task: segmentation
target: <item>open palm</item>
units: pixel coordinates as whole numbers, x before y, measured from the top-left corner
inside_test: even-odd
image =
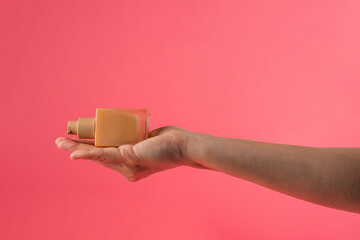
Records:
[[[146,177],[154,173],[183,165],[187,162],[187,148],[190,131],[173,126],[169,126],[156,129],[149,133],[149,138],[134,145],[126,144],[119,147],[94,147],[94,140],[89,140],[75,139],[63,137],[56,139],[57,148],[72,152],[70,156],[71,159],[88,159],[121,173],[125,178],[132,182]]]

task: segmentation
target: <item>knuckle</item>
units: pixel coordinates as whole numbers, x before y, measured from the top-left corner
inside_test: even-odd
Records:
[[[127,145],[119,148],[122,156],[127,162],[127,163],[132,165],[138,163],[140,160],[139,156],[136,154],[134,150],[132,145]]]
[[[104,161],[105,159],[103,151],[103,149],[95,149],[90,151],[90,155],[92,160]]]

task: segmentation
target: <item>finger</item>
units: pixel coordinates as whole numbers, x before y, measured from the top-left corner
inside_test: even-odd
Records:
[[[110,163],[121,163],[125,162],[125,160],[119,148],[108,147],[106,148],[94,148],[96,147],[89,149],[80,149],[73,152],[70,156],[70,158],[74,160],[77,159],[86,159],[100,161]]]
[[[58,137],[55,141],[56,144],[65,139],[67,138],[65,137]]]
[[[88,144],[75,141],[69,138],[63,137],[58,139],[57,138],[56,143],[57,147],[60,149],[66,150],[72,152],[76,150],[83,149],[90,149],[95,148],[95,146]]]
[[[60,142],[60,141],[67,140],[71,140],[81,143],[83,143],[91,145],[95,145],[95,141],[93,140],[84,139],[74,138],[62,137],[60,137],[56,139],[55,142],[56,144]]]
[[[72,160],[79,159],[90,159],[89,156],[89,151],[91,150],[87,149],[81,149],[73,151],[70,155],[70,159]]]
[[[95,146],[93,145],[95,145],[95,141],[93,140],[84,139],[72,138],[72,140],[80,143],[84,143],[87,144]]]

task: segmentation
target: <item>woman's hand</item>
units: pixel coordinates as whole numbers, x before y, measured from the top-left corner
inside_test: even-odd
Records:
[[[222,172],[307,201],[334,208],[360,213],[360,148],[325,148],[278,144],[220,137],[200,133],[196,133],[175,127],[162,127],[151,132],[149,138],[134,145],[123,145],[119,147],[101,148],[94,147],[94,141],[64,138],[57,138],[56,143],[59,148],[72,152],[71,159],[89,159],[118,172],[125,176],[130,181],[136,181],[157,172],[183,165]]]
[[[119,147],[108,147],[102,148],[94,146],[94,141],[90,140],[74,139],[63,137],[56,139],[57,148],[72,152],[70,156],[71,159],[88,159],[121,173],[125,178],[132,182],[142,179],[154,173],[183,165],[198,167],[196,164],[192,164],[188,152],[188,148],[190,141],[194,133],[187,130],[172,126],[155,129],[149,134],[149,138],[134,145],[126,144]]]

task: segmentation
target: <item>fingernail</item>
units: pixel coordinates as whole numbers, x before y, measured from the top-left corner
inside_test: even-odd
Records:
[[[86,157],[88,152],[89,151],[83,150],[79,150],[72,152],[70,155],[70,159],[73,160],[78,159],[82,159]]]
[[[68,149],[75,145],[75,143],[73,142],[65,141],[61,141],[58,143],[59,147],[63,148]]]
[[[77,156],[76,152],[74,152],[70,154],[70,159],[73,160],[77,159],[78,158],[78,154]]]
[[[64,142],[62,141],[58,141],[57,146],[59,147],[57,148],[62,148],[64,146]]]
[[[56,138],[56,143],[59,147],[59,145],[63,145],[65,141],[65,144],[67,142],[65,138],[61,137],[57,139]]]

